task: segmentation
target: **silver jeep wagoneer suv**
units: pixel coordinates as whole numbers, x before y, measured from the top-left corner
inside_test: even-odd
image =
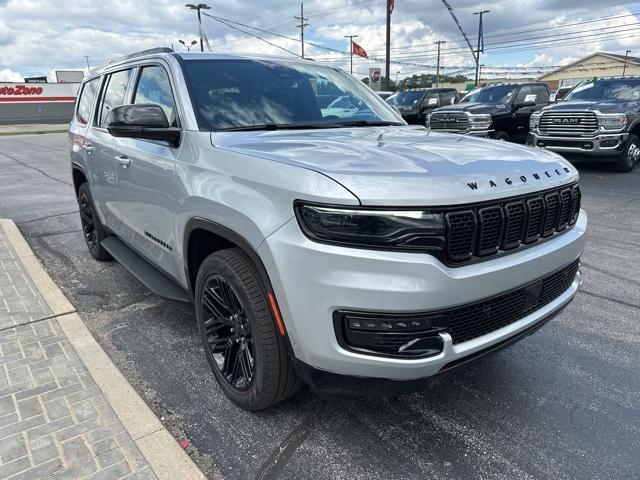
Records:
[[[175,300],[194,302],[201,339],[211,368],[226,396],[246,409],[263,409],[294,394],[305,382],[316,392],[374,393],[415,388],[430,377],[513,343],[538,329],[571,301],[580,285],[579,259],[584,245],[587,217],[580,207],[578,172],[553,152],[484,139],[429,132],[423,127],[408,126],[397,113],[365,85],[340,70],[307,60],[246,55],[179,53],[166,49],[154,49],[125,57],[93,71],[82,85],[70,131],[72,173],[86,242],[96,260],[116,259],[155,293]],[[328,107],[338,96],[350,98],[351,111],[338,115]]]

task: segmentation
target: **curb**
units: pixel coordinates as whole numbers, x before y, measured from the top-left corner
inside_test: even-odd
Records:
[[[0,225],[21,262],[58,321],[62,329],[113,410],[159,480],[199,480],[206,479],[204,475],[129,383],[96,341],[72,305],[52,279],[48,275],[13,221],[0,218]]]

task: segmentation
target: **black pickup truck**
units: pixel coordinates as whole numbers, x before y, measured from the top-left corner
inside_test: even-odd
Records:
[[[417,88],[408,90],[401,91],[387,98],[386,102],[395,107],[400,113],[405,121],[410,124],[424,125],[428,114],[436,108],[447,105],[452,105],[460,101],[460,94],[456,89],[450,88]]]
[[[529,127],[529,119],[533,112],[541,109],[549,104],[550,92],[547,83],[535,82],[529,83],[507,83],[488,86],[471,91],[456,105],[438,108],[431,113],[428,126],[431,130],[438,131],[476,135],[520,143],[526,143]]]
[[[528,143],[535,146],[542,147],[565,155],[572,161],[591,159],[612,162],[618,171],[630,172],[640,158],[640,77],[615,77],[589,80],[575,87],[563,101],[549,106],[531,116],[530,123],[531,130]]]

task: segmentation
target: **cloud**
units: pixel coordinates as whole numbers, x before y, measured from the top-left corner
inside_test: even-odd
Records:
[[[0,70],[0,82],[24,82],[24,76],[20,73],[7,68]]]

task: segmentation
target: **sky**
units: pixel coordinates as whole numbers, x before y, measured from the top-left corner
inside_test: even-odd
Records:
[[[86,69],[86,56],[93,67],[131,52],[159,46],[173,47],[177,50],[186,49],[177,40],[191,41],[198,38],[196,14],[184,6],[184,1],[164,0],[81,0],[68,1],[39,0],[0,0],[0,81],[22,81],[24,76],[47,75],[52,78],[55,69]],[[477,40],[478,18],[472,12],[490,9],[484,20],[485,50],[481,61],[486,76],[500,76],[506,67],[557,66],[568,63],[596,51],[624,54],[628,50],[640,57],[640,5],[614,0],[448,0],[474,46]],[[306,56],[349,70],[348,42],[343,35],[358,35],[355,41],[364,48],[372,59],[354,59],[354,75],[365,77],[370,67],[384,67],[385,31],[385,0],[307,0],[304,5],[308,26],[305,30],[305,40],[315,44],[304,47]],[[397,73],[402,78],[412,74],[432,71],[436,61],[435,41],[443,40],[441,64],[447,73],[457,73],[473,65],[473,58],[454,22],[441,0],[396,0],[392,20],[391,59],[397,62],[391,65],[392,78]],[[208,17],[203,17],[203,28],[213,51],[226,52],[266,53],[287,56],[300,53],[299,30],[293,17],[300,14],[300,2],[287,0],[208,0],[209,14],[238,23],[230,25],[267,39],[267,43]],[[255,27],[278,35],[268,34],[248,27]]]

